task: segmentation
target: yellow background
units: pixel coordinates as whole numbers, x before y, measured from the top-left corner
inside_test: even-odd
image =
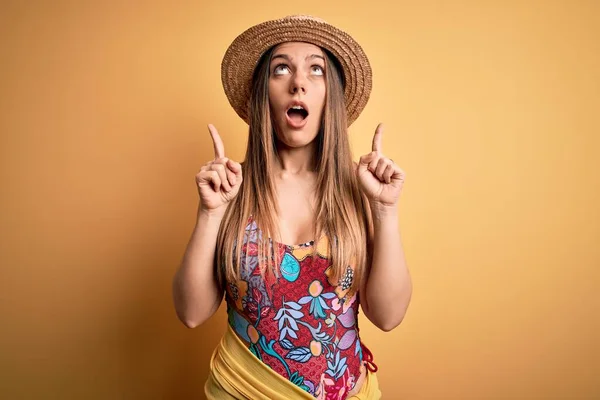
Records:
[[[240,161],[245,149],[247,128],[229,106],[220,83],[220,61],[229,43],[246,28],[264,20],[300,13],[317,15],[351,33],[368,53],[375,73],[371,101],[350,132],[355,158],[368,152],[376,123],[385,121],[384,151],[408,173],[401,200],[399,222],[414,283],[413,302],[401,327],[383,334],[362,318],[362,336],[375,355],[385,399],[600,399],[599,299],[600,237],[600,122],[600,1],[371,1],[354,3],[342,0],[297,2],[67,2],[3,2],[0,11],[0,109],[1,261],[0,397],[7,399],[200,399],[211,353],[226,325],[224,307],[202,327],[188,331],[176,318],[171,301],[171,281],[194,224],[197,198],[193,175],[213,154],[206,123],[214,123],[222,134],[228,156]]]

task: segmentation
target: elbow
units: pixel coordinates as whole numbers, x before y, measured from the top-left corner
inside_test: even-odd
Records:
[[[365,314],[376,327],[385,332],[390,332],[399,326],[404,319],[410,302],[410,291],[395,308],[376,308],[375,310],[380,312],[368,312],[370,309],[363,309]]]
[[[379,329],[385,332],[390,332],[400,325],[403,319],[404,318],[398,318],[400,319],[392,320],[392,319],[384,321],[381,322],[376,325]]]
[[[180,322],[186,327],[190,329],[196,328],[202,324],[208,317],[187,306],[184,302],[180,301],[175,296],[174,303],[175,313]]]
[[[408,298],[403,304],[395,309],[391,310],[389,309],[382,313],[374,315],[371,321],[381,330],[385,332],[389,332],[395,329],[401,324],[405,317],[408,308],[409,300]]]
[[[201,325],[201,323],[197,321],[191,320],[181,320],[181,321],[184,325],[186,327],[190,329],[196,328],[197,327]]]
[[[400,325],[404,317],[404,313],[397,315],[376,315],[370,314],[365,311],[365,314],[370,321],[379,329],[385,332],[389,332],[391,331]]]
[[[395,308],[394,312],[389,312],[385,314],[383,318],[379,321],[378,328],[385,332],[390,332],[401,324],[404,319],[408,309],[411,300],[412,294],[412,286],[409,281],[408,288],[404,290],[396,308]]]
[[[190,329],[196,328],[197,327],[201,325],[205,322],[205,319],[193,318],[189,315],[185,315],[184,313],[177,312],[178,319],[182,322],[184,326]]]
[[[198,289],[193,294],[191,290],[187,292],[179,287],[174,279],[172,294],[172,299],[176,315],[180,322],[187,328],[192,329],[197,327],[203,324],[212,317],[219,308],[225,291],[217,291],[214,298],[210,297],[211,290],[207,297],[204,293],[198,294],[197,292],[207,291],[204,288]]]
[[[219,303],[215,303],[210,309],[204,307],[200,307],[192,308],[183,304],[177,304],[177,301],[175,307],[176,314],[179,320],[183,323],[186,328],[192,329],[197,327],[203,324],[208,320],[215,314],[219,307]]]
[[[180,322],[187,328],[192,329],[202,325],[214,312],[214,310],[208,310],[204,307],[190,305],[195,304],[199,302],[193,298],[189,298],[182,293],[174,286],[172,295],[173,297],[173,303],[176,315]]]

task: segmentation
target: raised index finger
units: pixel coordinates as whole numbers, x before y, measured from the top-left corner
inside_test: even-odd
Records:
[[[211,135],[213,141],[214,149],[215,159],[223,158],[225,154],[224,151],[224,146],[221,138],[216,128],[212,124],[208,124],[208,128]]]
[[[373,138],[372,145],[372,151],[377,152],[381,152],[382,150],[382,141],[383,129],[383,125],[381,122],[377,127]]]

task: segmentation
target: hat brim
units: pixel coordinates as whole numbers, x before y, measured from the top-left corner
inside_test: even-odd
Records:
[[[225,53],[221,66],[221,78],[225,93],[231,105],[239,116],[249,124],[249,104],[253,73],[261,57],[265,51],[278,44],[286,42],[307,42],[326,49],[336,57],[342,68],[345,82],[344,94],[348,120],[348,125],[352,124],[360,114],[366,105],[372,88],[372,71],[367,56],[359,44],[347,33],[321,20],[310,17],[301,17],[297,16],[264,22],[254,26],[245,31],[234,40]]]

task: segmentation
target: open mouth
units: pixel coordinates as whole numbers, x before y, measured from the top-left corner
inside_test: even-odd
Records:
[[[302,122],[308,115],[308,111],[305,110],[302,106],[296,105],[297,106],[293,106],[287,110],[287,114],[291,121],[298,123]]]

